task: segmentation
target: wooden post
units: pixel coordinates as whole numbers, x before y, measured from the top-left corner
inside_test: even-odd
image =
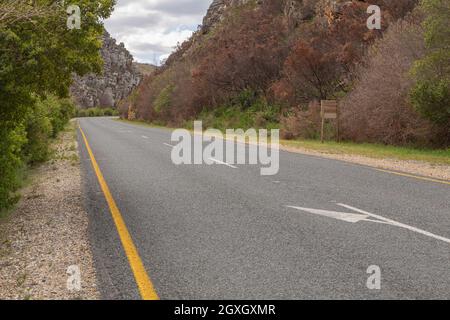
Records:
[[[321,132],[321,143],[324,143],[324,132],[325,122],[325,118],[326,117],[322,116]]]
[[[337,111],[337,130],[336,128],[337,134],[337,142],[340,143],[340,111],[338,106]]]
[[[321,142],[324,143],[325,127],[325,120],[328,119],[335,119],[337,127],[336,132],[338,142],[340,140],[339,135],[340,135],[339,128],[339,115],[338,104],[336,100],[322,100],[321,103],[321,116],[322,120],[321,129]]]

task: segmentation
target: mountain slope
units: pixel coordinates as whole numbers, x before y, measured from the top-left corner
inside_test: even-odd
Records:
[[[285,138],[316,138],[320,132],[320,107],[317,101],[328,99],[344,100],[357,85],[368,59],[368,49],[381,39],[390,26],[400,20],[411,20],[411,28],[421,24],[421,14],[415,8],[419,0],[376,0],[372,1],[292,0],[215,0],[205,16],[203,25],[167,59],[167,63],[154,74],[144,80],[130,99],[122,104],[120,108],[123,117],[135,118],[174,126],[185,126],[195,119],[202,119],[206,127],[280,128]],[[364,121],[371,123],[391,117],[393,123],[389,125],[389,140],[374,131],[366,135],[362,139],[344,130],[343,136],[353,140],[400,144],[411,144],[435,141],[429,135],[436,135],[439,130],[431,130],[429,122],[421,120],[419,115],[411,106],[408,100],[409,86],[405,77],[401,79],[402,96],[397,105],[401,106],[395,112],[406,112],[407,124],[396,120],[397,116],[382,106],[369,118],[363,116]],[[369,30],[367,23],[369,16],[367,9],[372,3],[382,8],[382,30]],[[348,127],[354,131],[356,119],[353,115],[363,109],[352,105],[353,112],[343,112]],[[383,81],[389,74],[389,70],[385,70],[386,74],[379,74],[376,81]],[[333,137],[335,129],[331,125],[327,127],[328,136]],[[420,37],[415,37],[413,41],[422,41]],[[388,56],[396,57],[394,51]]]

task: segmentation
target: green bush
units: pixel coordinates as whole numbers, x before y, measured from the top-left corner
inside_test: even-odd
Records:
[[[20,186],[21,177],[19,176],[24,165],[22,158],[22,147],[26,142],[25,126],[21,125],[14,128],[11,128],[0,121],[0,211],[9,208],[17,202],[18,198],[14,193]]]
[[[421,0],[420,7],[424,13],[426,18],[423,24],[426,53],[424,57],[416,62],[412,70],[412,74],[416,82],[410,94],[412,103],[418,112],[434,123],[444,128],[450,124],[450,20],[450,1],[446,0]]]
[[[102,108],[94,107],[96,108],[82,109],[78,109],[76,112],[76,117],[82,118],[85,117],[93,117],[114,116],[118,116],[119,114],[118,110],[111,108]]]
[[[243,109],[247,109],[251,107],[255,104],[258,103],[259,98],[256,92],[252,90],[248,89],[242,91],[239,95],[232,99],[232,103],[233,105],[241,107]]]
[[[44,99],[38,98],[35,105],[28,113],[25,121],[26,129],[27,142],[23,148],[23,155],[27,163],[33,165],[47,160],[49,155],[49,144],[51,138],[56,138],[58,133],[62,131],[68,122],[73,116],[75,112],[75,105],[68,99],[60,99],[54,96],[50,95]]]
[[[67,97],[74,73],[83,76],[91,72],[99,73],[103,64],[100,53],[101,43],[99,39],[104,32],[103,22],[112,12],[115,0],[77,1],[85,3],[91,2],[95,5],[83,5],[83,16],[88,18],[83,20],[83,28],[74,32],[67,32],[66,28],[61,27],[64,6],[55,6],[56,1],[38,1],[16,0],[13,6],[3,5],[5,1],[0,1],[2,9],[0,23],[0,210],[10,207],[17,198],[13,195],[19,186],[21,169],[25,167],[27,160],[33,161],[43,157],[46,151],[46,144],[51,136],[55,136],[63,127],[70,114],[71,102],[50,97],[46,99],[37,99],[51,93],[59,97]],[[49,103],[51,108],[47,109]]]
[[[450,123],[450,82],[443,79],[435,81],[418,81],[411,93],[411,100],[416,109],[426,118],[437,124],[445,125]]]
[[[161,91],[155,100],[154,105],[154,110],[158,113],[163,111],[170,107],[171,103],[172,95],[176,87],[172,85],[168,85],[162,90]]]
[[[27,163],[33,165],[47,160],[49,155],[49,140],[53,133],[52,122],[49,116],[49,109],[47,109],[48,101],[38,100],[34,108],[30,110],[25,121],[27,142],[23,147],[23,156]]]
[[[90,117],[97,117],[99,115],[99,111],[97,109],[93,108],[92,109],[88,109],[87,112],[87,116]]]
[[[76,111],[75,106],[70,99],[59,99],[53,96],[47,98],[46,105],[49,111],[48,115],[51,122],[52,128],[52,135],[51,133],[52,138],[56,138],[57,134],[64,129],[65,126],[71,118],[75,115]]]
[[[81,117],[85,117],[89,116],[87,114],[87,110],[85,109],[78,109],[76,115],[78,117],[83,118]]]
[[[256,93],[246,90],[235,98],[230,100],[230,103],[221,107],[212,110],[204,111],[200,114],[199,118],[203,120],[205,127],[214,128],[222,130],[231,129],[247,129],[251,128],[260,129],[275,129],[279,128],[280,107],[278,106],[269,104],[264,98],[258,97]]]
[[[49,145],[52,138],[56,137],[59,132],[63,129],[73,115],[75,109],[73,103],[67,99],[60,99],[49,94],[46,98],[34,98],[34,102],[28,107],[21,123],[15,126],[10,122],[0,120],[0,210],[8,209],[17,201],[18,197],[14,193],[20,185],[23,169],[28,165],[33,165],[47,160],[50,153]]]

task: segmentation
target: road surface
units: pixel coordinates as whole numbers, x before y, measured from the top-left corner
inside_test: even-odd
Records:
[[[80,124],[148,275],[160,299],[413,299],[450,298],[450,185],[382,172],[373,168],[327,159],[282,151],[280,155],[280,173],[275,176],[261,176],[258,165],[174,165],[171,160],[171,131],[129,124],[106,118],[80,119]],[[81,134],[79,134],[80,149],[84,175],[86,203],[90,216],[90,234],[101,291],[105,299],[137,299],[141,297],[131,268]],[[368,279],[378,267],[381,272],[381,290],[367,285]]]

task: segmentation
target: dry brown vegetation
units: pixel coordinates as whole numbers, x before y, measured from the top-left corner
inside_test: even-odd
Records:
[[[424,55],[424,47],[422,30],[416,18],[412,18],[408,21],[400,21],[391,26],[382,39],[378,41],[370,50],[367,56],[367,63],[358,71],[359,77],[354,88],[347,98],[342,101],[343,109],[343,125],[346,138],[356,141],[374,141],[389,144],[425,144],[436,136],[436,129],[426,120],[420,117],[408,101],[408,95],[413,84],[409,72],[415,60]]]
[[[196,118],[218,118],[239,119],[254,113],[254,120],[235,123],[258,126],[276,122],[285,138],[317,138],[320,120],[318,101],[322,99],[340,99],[343,112],[343,133],[346,140],[365,141],[402,145],[448,145],[448,131],[435,127],[418,115],[408,102],[408,93],[413,83],[408,73],[415,60],[420,58],[424,51],[423,35],[420,31],[421,16],[412,13],[418,0],[375,0],[370,2],[383,7],[383,30],[370,30],[366,27],[368,2],[362,1],[339,1],[338,10],[328,0],[314,1],[293,1],[302,8],[303,18],[286,13],[286,1],[268,0],[257,6],[254,2],[228,10],[222,22],[213,28],[196,32],[191,39],[180,45],[163,67],[144,81],[132,97],[122,105],[121,115],[173,126],[181,126]]]

